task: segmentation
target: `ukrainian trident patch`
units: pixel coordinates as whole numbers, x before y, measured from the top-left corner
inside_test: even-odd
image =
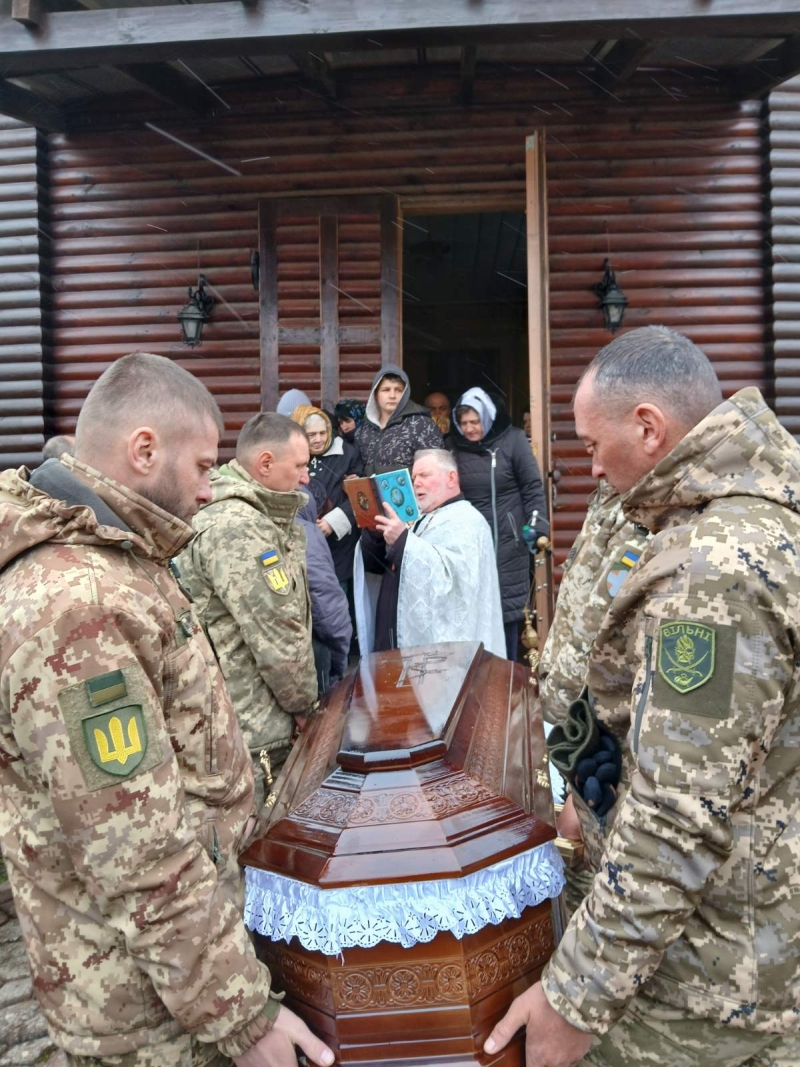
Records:
[[[259,560],[263,567],[266,580],[273,592],[286,596],[290,591],[290,580],[276,550],[270,549],[259,556]]]
[[[120,707],[82,719],[82,727],[87,751],[94,764],[103,771],[116,776],[125,777],[132,773],[143,760],[147,749],[147,729],[141,704]]]
[[[665,682],[678,693],[685,694],[702,686],[712,678],[715,664],[716,634],[713,628],[696,622],[673,621],[661,623],[659,630],[658,671]]]

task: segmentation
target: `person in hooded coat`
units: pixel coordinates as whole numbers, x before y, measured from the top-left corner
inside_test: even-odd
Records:
[[[408,375],[399,367],[388,363],[375,377],[366,408],[366,417],[356,432],[356,443],[359,447],[366,475],[370,476],[379,473],[412,467],[415,453],[420,450],[443,448],[443,440],[441,432],[431,419],[427,409],[411,400]]]
[[[522,535],[522,526],[530,523],[535,511],[537,534],[549,533],[546,498],[539,469],[523,430],[513,427],[502,402],[492,399],[482,388],[467,389],[456,405],[452,432],[447,441],[457,460],[461,489],[464,496],[486,519],[492,532],[501,593],[508,658],[516,661],[521,621],[530,590],[530,554]]]

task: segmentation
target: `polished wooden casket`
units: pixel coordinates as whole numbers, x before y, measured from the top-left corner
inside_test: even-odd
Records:
[[[482,1043],[515,996],[535,981],[553,949],[563,871],[557,850],[543,731],[534,687],[527,669],[486,653],[478,643],[452,643],[370,655],[326,696],[319,716],[308,724],[285,767],[267,832],[243,856],[246,872],[245,921],[288,1004],[334,1049],[339,1063],[411,1065],[525,1064],[520,1035],[502,1054],[487,1058]]]

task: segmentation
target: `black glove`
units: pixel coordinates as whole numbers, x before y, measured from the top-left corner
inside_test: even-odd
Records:
[[[548,746],[552,762],[593,811],[599,816],[605,815],[615,803],[622,767],[621,750],[617,739],[597,720],[590,703],[587,689],[582,696],[570,705],[565,723],[554,726],[548,738]]]

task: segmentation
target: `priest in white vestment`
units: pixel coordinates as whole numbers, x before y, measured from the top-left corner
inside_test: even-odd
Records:
[[[491,532],[485,519],[461,494],[455,458],[445,450],[434,449],[417,452],[411,476],[422,517],[410,526],[402,521],[390,506],[384,505],[387,517],[378,519],[379,532],[363,531],[354,566],[356,619],[361,653],[455,641],[482,641],[486,650],[505,659],[506,651],[500,593]]]

